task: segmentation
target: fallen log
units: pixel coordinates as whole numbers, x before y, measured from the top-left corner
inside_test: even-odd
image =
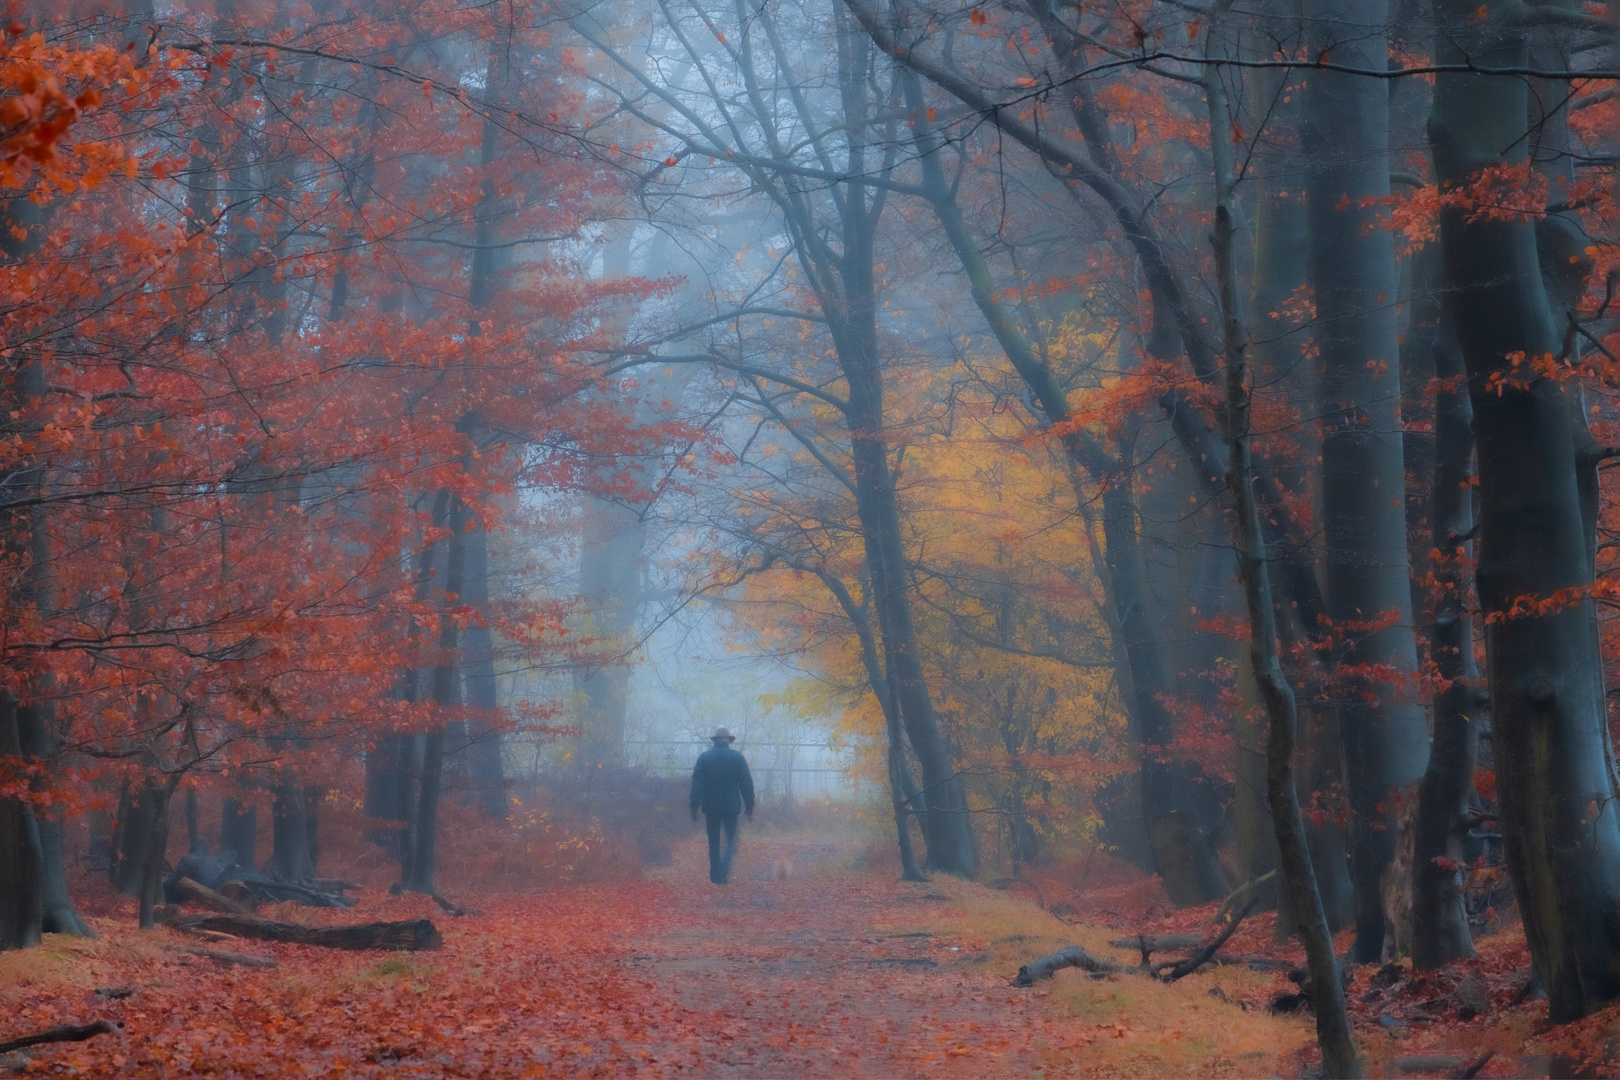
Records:
[[[1014,986],[1027,988],[1037,981],[1052,978],[1056,971],[1070,967],[1077,967],[1092,973],[1120,973],[1128,970],[1117,963],[1092,956],[1079,946],[1070,946],[1059,952],[1042,957],[1020,968],[1014,980]]]
[[[0,1043],[0,1055],[31,1046],[57,1042],[83,1041],[100,1034],[116,1033],[118,1028],[113,1022],[104,1019],[81,1025],[63,1025]]]
[[[226,896],[188,877],[181,876],[177,881],[175,891],[181,900],[189,900],[218,912],[227,914],[250,915],[248,910],[240,904]]]
[[[246,938],[349,950],[419,951],[437,949],[443,945],[443,938],[430,920],[424,919],[331,926],[314,926],[277,922],[253,916],[219,914],[206,916],[191,916],[184,921],[187,928],[223,932]]]
[[[208,949],[195,946],[170,946],[169,951],[206,958],[222,963],[263,968],[273,968],[277,966],[275,959],[240,953]]]

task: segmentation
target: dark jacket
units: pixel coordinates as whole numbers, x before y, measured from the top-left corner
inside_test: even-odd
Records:
[[[728,745],[718,744],[700,755],[694,768],[689,806],[694,816],[700,808],[705,815],[712,817],[734,817],[744,810],[751,815],[755,805],[755,793],[749,768],[743,755]]]

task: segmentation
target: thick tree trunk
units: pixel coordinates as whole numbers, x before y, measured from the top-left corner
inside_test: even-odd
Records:
[[[367,816],[387,822],[397,823],[397,827],[381,826],[367,834],[367,838],[383,847],[402,867],[408,860],[410,823],[414,804],[413,788],[415,768],[412,761],[415,737],[394,735],[380,738],[366,756],[366,791],[364,807]]]
[[[1416,657],[1406,545],[1404,461],[1400,418],[1399,339],[1396,312],[1397,279],[1392,233],[1377,223],[1378,208],[1361,202],[1388,198],[1388,87],[1378,80],[1316,69],[1306,77],[1305,180],[1310,235],[1308,262],[1316,307],[1321,374],[1322,496],[1327,602],[1340,670],[1333,675],[1351,808],[1350,836],[1357,933],[1354,955],[1363,962],[1379,959],[1385,930],[1380,884],[1395,846],[1395,793],[1421,776],[1428,752],[1425,719],[1413,696]],[[1380,68],[1387,65],[1386,0],[1304,0],[1311,50],[1329,51],[1340,64]],[[1379,676],[1345,675],[1343,669],[1382,671]]]
[[[452,614],[452,604],[458,604],[465,580],[465,556],[464,527],[468,518],[468,509],[457,496],[451,496],[448,520],[446,571],[442,586],[438,641],[439,661],[432,669],[431,690],[433,704],[443,711],[453,709],[462,703],[458,668],[458,657],[461,638],[458,619]],[[415,824],[415,848],[411,856],[410,875],[404,882],[406,888],[421,893],[433,893],[436,868],[437,829],[444,760],[446,725],[439,720],[425,737],[421,765],[421,776]]]
[[[43,917],[41,888],[43,857],[38,829],[30,800],[16,797],[0,798],[0,949],[25,948],[39,943]],[[20,760],[23,754],[16,697],[8,693],[0,694],[0,759]]]
[[[128,788],[127,799],[121,802],[119,827],[120,841],[113,883],[118,892],[128,895],[140,896],[148,854],[153,835],[158,798],[155,792],[156,785],[148,779]]]
[[[234,851],[237,865],[246,871],[256,870],[257,819],[257,808],[249,798],[230,795],[225,798],[222,807],[220,833],[220,850]]]
[[[1568,381],[1535,377],[1509,359],[1557,357],[1561,344],[1542,278],[1533,226],[1526,218],[1474,217],[1465,205],[1442,210],[1441,234],[1455,327],[1469,378],[1479,468],[1480,536],[1476,584],[1486,624],[1487,673],[1492,709],[1493,748],[1506,854],[1537,976],[1549,996],[1549,1017],[1558,1023],[1582,1016],[1620,996],[1620,818],[1594,607],[1586,593],[1592,582],[1576,455],[1578,393]],[[1494,166],[1524,164],[1527,86],[1519,77],[1450,73],[1437,74],[1430,133],[1441,190],[1457,191]],[[1489,0],[1482,14],[1471,0],[1439,0],[1436,61],[1484,67],[1527,65],[1528,44],[1506,0]],[[1560,595],[1576,597],[1542,608]]]
[[[313,824],[310,819],[310,807],[303,784],[291,776],[284,776],[275,785],[272,792],[272,852],[269,869],[272,875],[290,881],[299,881],[316,876],[317,868],[311,842]]]
[[[498,703],[490,604],[488,534],[477,515],[473,515],[473,530],[466,539],[465,603],[480,617],[466,629],[461,665],[467,700],[477,711],[467,725],[474,797],[487,817],[504,821],[507,811],[502,761],[502,731],[494,719]],[[499,244],[499,220],[503,208],[491,170],[499,160],[501,127],[492,116],[484,117],[479,161],[485,174],[481,182],[481,196],[475,216],[475,249],[469,276],[469,301],[475,315],[469,326],[469,335],[482,334],[486,309],[499,290],[502,261]],[[486,93],[499,95],[504,89],[509,75],[510,41],[504,46],[491,42],[486,69]],[[477,418],[467,417],[461,426],[471,438],[476,436]]]
[[[150,803],[149,834],[145,847],[139,882],[139,925],[141,929],[151,929],[155,924],[155,909],[162,900],[163,870],[169,834],[172,794],[180,779],[178,774],[159,781],[153,781],[146,788],[144,796]]]
[[[1252,446],[1252,374],[1248,360],[1248,334],[1237,284],[1238,274],[1233,250],[1231,117],[1221,68],[1207,68],[1203,77],[1216,189],[1215,219],[1211,237],[1220,307],[1224,369],[1221,427],[1228,454],[1226,482],[1232,501],[1233,539],[1249,625],[1248,661],[1269,721],[1266,759],[1268,800],[1276,834],[1279,869],[1299,925],[1299,935],[1306,954],[1324,1077],[1359,1076],[1360,1072],[1331,937],[1321,905],[1294,786],[1293,763],[1297,725],[1296,700],[1279,658],[1276,618],[1268,569],[1269,554],[1255,492]],[[1206,36],[1211,56],[1219,56],[1219,33],[1214,27]]]
[[[1419,785],[1414,831],[1412,961],[1418,970],[1433,970],[1458,959],[1475,955],[1461,891],[1470,795],[1478,747],[1479,713],[1484,708],[1475,660],[1469,584],[1473,523],[1473,451],[1472,416],[1462,357],[1449,328],[1436,343],[1435,465],[1432,510],[1435,585],[1437,592],[1431,650],[1439,681],[1433,703],[1433,730],[1429,765]]]
[[[499,704],[492,629],[490,625],[489,537],[482,525],[476,525],[466,538],[466,582],[464,602],[483,617],[482,622],[469,625],[464,632],[463,651],[463,684],[468,703],[474,711],[468,725],[471,782],[475,799],[485,816],[498,821],[505,820],[508,813],[502,758],[502,729],[496,719]]]

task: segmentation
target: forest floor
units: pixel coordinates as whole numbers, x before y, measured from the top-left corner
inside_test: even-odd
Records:
[[[101,940],[50,937],[40,949],[0,955],[0,1040],[65,1023],[107,1019],[122,1025],[118,1033],[0,1056],[0,1074],[116,1076],[873,1076],[1304,1076],[1313,1070],[1310,1017],[1273,1015],[1266,1006],[1293,988],[1283,974],[1233,964],[1167,985],[1132,973],[1095,978],[1070,969],[1030,990],[1010,986],[1017,966],[1071,942],[1128,964],[1140,954],[1108,945],[1125,934],[1208,930],[1211,910],[1129,918],[1122,897],[1093,893],[1081,926],[1010,893],[952,879],[900,884],[887,867],[862,867],[860,847],[745,835],[731,886],[710,886],[700,839],[677,848],[675,865],[637,882],[581,886],[532,895],[451,896],[482,913],[452,919],[423,898],[362,892],[358,909],[342,913],[286,905],[260,914],[304,921],[358,921],[430,916],[444,933],[444,948],[422,953],[351,953],[256,941],[211,945],[274,959],[275,968],[236,967],[175,950],[198,944],[168,929],[139,932],[124,899],[86,903]],[[1511,1002],[1528,966],[1521,937],[1503,932],[1485,940],[1481,962],[1436,978],[1406,979],[1372,993],[1373,967],[1359,969],[1350,991],[1371,1075],[1453,1075],[1482,1062],[1478,1076],[1603,1074],[1573,1059],[1577,1044],[1612,1053],[1620,1009],[1564,1029],[1546,1029],[1544,1001]],[[1270,944],[1270,915],[1248,919],[1223,952],[1289,961],[1288,951]],[[1485,1012],[1469,1022],[1457,1019],[1457,988],[1472,972],[1484,988]],[[1075,908],[1047,901],[1070,919]]]

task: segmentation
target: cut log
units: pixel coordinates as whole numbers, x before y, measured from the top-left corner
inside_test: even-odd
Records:
[[[421,919],[336,926],[314,926],[277,922],[252,916],[221,914],[189,917],[184,921],[187,928],[222,932],[245,938],[350,950],[416,951],[437,949],[443,945],[442,937],[430,919]]]
[[[0,1055],[31,1046],[57,1042],[83,1041],[100,1034],[117,1033],[118,1027],[113,1022],[104,1019],[81,1025],[63,1025],[6,1041],[0,1043]]]
[[[215,950],[192,946],[171,946],[168,951],[207,958],[221,963],[263,968],[273,968],[277,966],[275,960],[271,958],[233,952]]]
[[[1128,970],[1115,962],[1094,957],[1078,946],[1070,946],[1062,951],[1042,957],[1020,968],[1014,980],[1014,986],[1027,987],[1038,981],[1052,978],[1056,971],[1071,967],[1077,967],[1092,973],[1119,973]]]
[[[177,881],[175,891],[182,900],[196,903],[215,911],[228,914],[251,915],[248,910],[230,898],[188,877],[181,876]]]

